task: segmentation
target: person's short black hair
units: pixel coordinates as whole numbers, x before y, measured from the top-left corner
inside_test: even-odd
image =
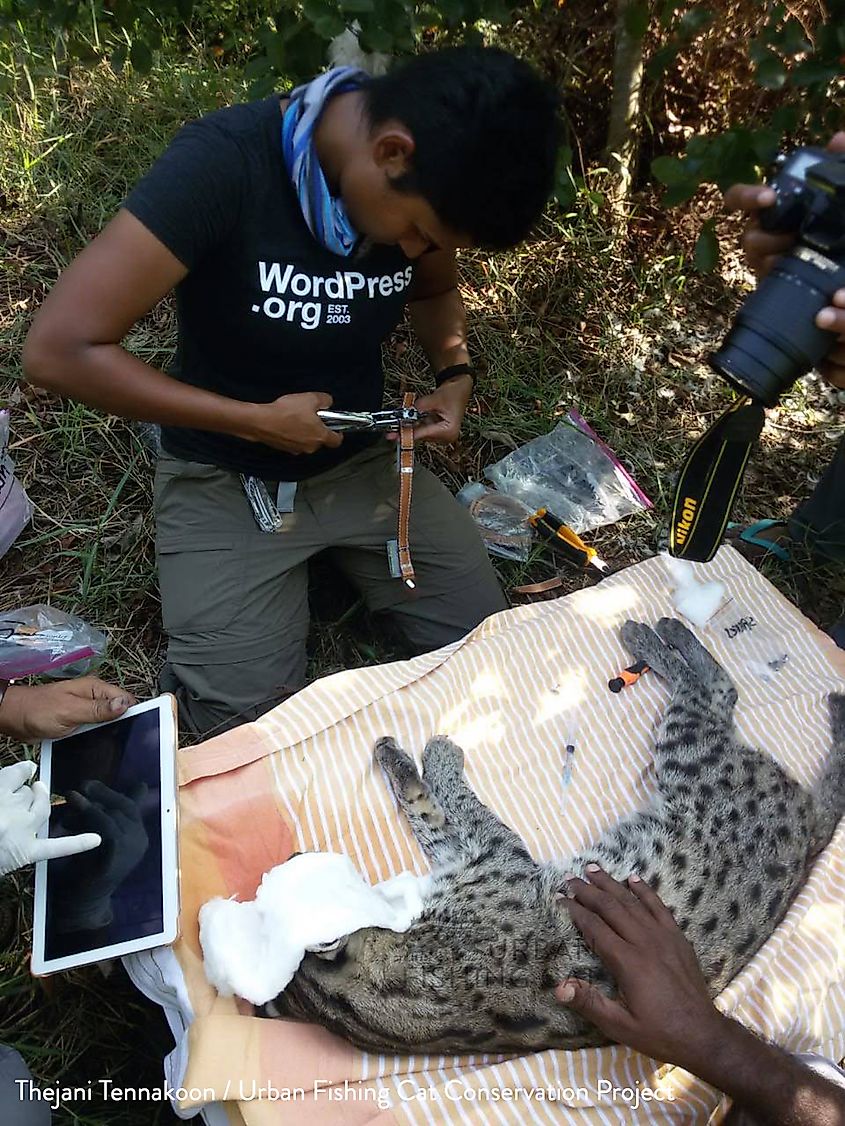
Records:
[[[527,63],[498,48],[456,47],[420,55],[380,77],[369,80],[364,87],[369,123],[374,127],[394,118],[407,126],[416,144],[409,171],[391,183],[398,191],[422,195],[445,226],[472,239],[474,245],[491,250],[510,248],[524,239],[539,218],[553,188],[557,154],[561,138],[558,95]]]

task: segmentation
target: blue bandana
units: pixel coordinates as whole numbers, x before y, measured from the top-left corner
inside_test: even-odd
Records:
[[[293,90],[282,120],[282,149],[287,171],[297,192],[299,203],[308,228],[319,243],[336,255],[347,256],[353,251],[359,238],[349,219],[342,201],[330,194],[313,142],[314,130],[327,102],[334,95],[356,89],[370,76],[355,67],[341,67],[332,69]]]

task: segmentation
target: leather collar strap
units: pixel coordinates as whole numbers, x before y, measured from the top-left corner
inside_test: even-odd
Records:
[[[410,592],[416,589],[416,578],[410,552],[409,537],[411,504],[414,467],[414,423],[404,423],[399,426],[398,457],[399,495],[397,539],[388,543],[388,556],[393,576],[401,579]],[[413,407],[415,399],[414,393],[406,393],[403,397],[402,408]]]
[[[529,601],[538,600],[546,600],[544,596],[555,597],[560,596],[551,592],[558,591],[566,593],[564,581],[560,576],[540,582],[511,587],[511,593],[525,598]]]

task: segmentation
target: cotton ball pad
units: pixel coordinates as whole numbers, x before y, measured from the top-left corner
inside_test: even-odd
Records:
[[[691,563],[666,555],[665,559],[671,575],[675,583],[675,589],[672,600],[673,608],[694,625],[701,628],[708,622],[720,607],[726,596],[726,588],[723,582],[715,580],[700,582],[696,577]]]

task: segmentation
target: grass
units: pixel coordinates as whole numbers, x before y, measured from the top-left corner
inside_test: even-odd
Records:
[[[0,105],[0,193],[6,202],[0,228],[3,262],[0,302],[0,370],[4,400],[13,406],[13,456],[36,510],[33,522],[0,565],[0,599],[5,607],[47,600],[109,631],[110,649],[102,672],[143,696],[154,692],[163,647],[153,559],[150,457],[129,425],[21,384],[19,356],[30,318],[62,267],[111,215],[126,191],[184,119],[245,95],[236,78],[187,58],[167,65],[147,80],[102,69],[35,87],[20,79]],[[719,274],[702,279],[690,272],[687,256],[702,212],[666,215],[648,195],[641,198],[623,241],[609,232],[605,213],[582,196],[570,218],[550,213],[533,242],[508,255],[465,255],[461,265],[474,355],[482,372],[458,448],[429,447],[421,455],[454,491],[515,445],[549,429],[574,405],[612,445],[656,504],[654,510],[597,532],[594,543],[613,566],[623,566],[654,553],[665,517],[674,475],[692,436],[700,434],[729,400],[725,386],[706,368],[706,357],[723,335],[748,280],[734,251],[736,225],[721,223],[726,256]],[[119,968],[106,980],[95,970],[82,970],[41,984],[31,981],[26,968],[31,912],[31,877],[24,872],[0,884],[13,924],[4,928],[0,909],[0,1041],[18,1045],[41,1081],[71,1085],[107,1077],[125,1085],[161,1084],[160,1059],[171,1043],[160,1012],[134,992]],[[746,481],[736,519],[787,515],[809,490],[841,432],[836,401],[801,383],[773,415]],[[320,565],[311,579],[316,616],[309,657],[312,677],[397,655],[360,604]],[[769,566],[770,578],[817,623],[827,626],[842,612],[845,590],[842,571],[819,568],[807,557],[791,568]],[[165,364],[175,343],[173,304],[165,301],[134,329],[127,346],[150,363]],[[390,397],[402,386],[427,388],[426,363],[403,327],[385,347]],[[54,1117],[57,1123],[112,1124],[115,1107],[68,1102]],[[554,563],[540,551],[527,565],[497,564],[505,586],[554,574]],[[176,1122],[167,1107],[127,1105],[120,1110],[121,1124]],[[570,589],[590,581],[574,571],[563,575]]]

